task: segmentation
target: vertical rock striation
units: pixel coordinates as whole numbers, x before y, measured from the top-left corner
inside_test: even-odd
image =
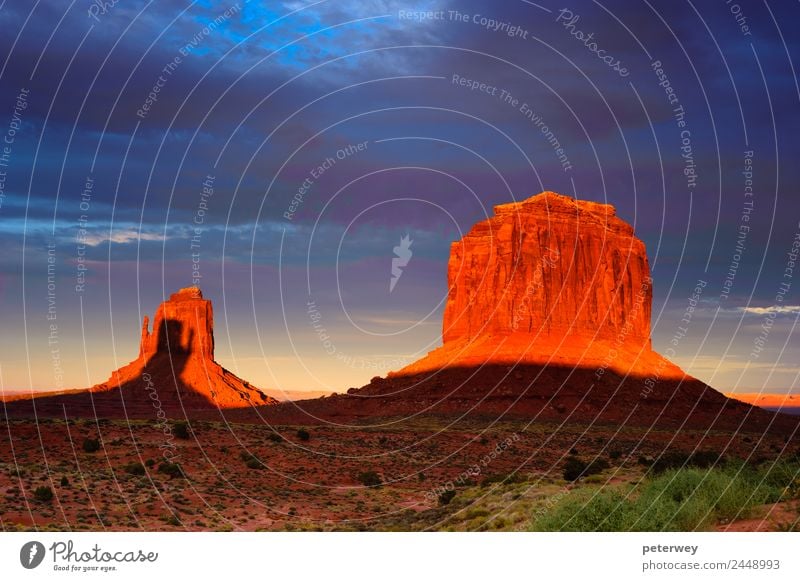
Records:
[[[156,399],[162,407],[183,409],[208,407],[231,408],[274,404],[275,400],[214,362],[213,310],[211,301],[204,299],[200,288],[190,287],[179,290],[160,305],[155,315],[152,332],[149,328],[149,318],[145,315],[142,328],[139,354],[136,360],[113,373],[107,382],[93,387],[91,391],[97,394],[120,388],[124,399],[135,405],[144,397],[150,402]]]
[[[415,372],[449,365],[518,362],[590,366],[625,372],[647,372],[649,367],[659,364],[662,373],[674,376],[683,374],[678,368],[651,351],[650,330],[652,283],[644,243],[635,236],[632,227],[618,217],[612,205],[577,200],[551,192],[543,192],[524,201],[496,206],[494,216],[475,225],[462,239],[452,244],[448,270],[448,294],[443,321],[443,346],[400,372]]]

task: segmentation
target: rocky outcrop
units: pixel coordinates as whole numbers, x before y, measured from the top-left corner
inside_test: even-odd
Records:
[[[651,351],[650,332],[652,286],[645,246],[634,234],[633,228],[618,217],[612,205],[577,200],[551,192],[543,192],[524,201],[496,206],[494,216],[475,225],[462,239],[452,244],[448,270],[448,295],[443,322],[443,346],[400,372],[408,373],[454,365],[474,365],[488,363],[554,363],[620,371],[646,373],[659,365],[661,375],[680,376],[681,370]]]
[[[276,400],[219,365],[214,359],[213,309],[211,301],[205,299],[199,288],[189,287],[178,291],[160,305],[154,316],[152,331],[149,317],[144,317],[137,359],[112,373],[107,381],[87,389],[53,393],[43,393],[16,399],[6,410],[13,415],[45,417],[84,417],[162,419],[166,417],[213,418],[222,411],[277,404]]]
[[[452,244],[448,270],[449,292],[443,322],[444,343],[494,334],[526,333],[559,340],[575,334],[610,339],[624,333],[626,342],[649,347],[652,288],[644,243],[634,236],[633,228],[616,216],[615,209],[609,205],[578,201],[548,191],[521,202],[496,206],[494,217],[475,225],[463,239]]]
[[[214,354],[213,319],[213,310],[211,301],[204,299],[201,290],[196,287],[187,287],[170,296],[169,300],[162,303],[156,313],[152,333],[148,330],[149,318],[144,316],[140,349],[140,358],[149,359],[158,353],[160,348],[170,347],[166,337],[159,335],[167,332],[170,327],[174,335],[171,345],[173,349],[189,353],[200,358],[213,360]]]
[[[652,284],[644,245],[610,205],[579,201],[547,191],[522,202],[497,206],[494,216],[475,225],[461,240],[453,243],[448,268],[449,291],[443,321],[443,345],[420,360],[384,378],[376,377],[366,386],[325,398],[270,408],[262,417],[275,423],[318,421],[361,422],[376,418],[413,418],[422,414],[480,421],[519,418],[532,422],[575,422],[589,425],[640,426],[648,429],[711,430],[794,433],[798,419],[765,411],[728,398],[685,372],[651,349],[650,328]]]
[[[149,328],[149,318],[145,315],[142,328],[139,355],[136,360],[113,373],[108,381],[91,388],[91,392],[100,393],[118,389],[123,390],[122,396],[135,404],[141,398],[158,399],[161,406],[193,409],[206,407],[231,408],[273,404],[278,402],[214,362],[213,308],[211,301],[204,299],[200,288],[190,287],[179,290],[161,304],[156,312],[152,332]]]

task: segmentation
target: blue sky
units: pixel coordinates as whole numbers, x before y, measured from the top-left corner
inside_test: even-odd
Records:
[[[739,1],[749,27],[746,35],[725,3],[574,2],[569,10],[580,18],[569,29],[558,19],[562,4],[521,2],[141,2],[123,0],[91,18],[86,3],[4,4],[0,9],[1,37],[0,134],[8,133],[21,89],[30,91],[8,156],[0,216],[0,310],[4,331],[0,340],[1,381],[5,389],[79,387],[105,380],[111,370],[135,357],[140,319],[175,289],[192,284],[192,241],[204,180],[213,175],[214,193],[203,216],[201,243],[202,288],[216,302],[218,355],[224,364],[263,388],[346,390],[438,345],[449,244],[496,205],[549,189],[615,205],[646,243],[655,281],[653,344],[663,352],[676,332],[698,279],[707,283],[689,330],[676,349],[675,360],[698,377],[725,391],[797,390],[799,283],[775,303],[800,218],[797,163],[800,98],[795,70],[800,48],[790,26],[800,15],[799,5]],[[55,242],[58,331],[65,370],[57,381],[47,340],[47,246]],[[747,235],[728,298],[720,298],[736,249],[744,205],[744,157],[753,151],[754,202]],[[408,233],[414,254],[394,292],[388,292],[393,247]],[[88,228],[86,287],[76,293],[77,228],[83,214]],[[570,161],[566,172],[549,141],[519,110],[524,102],[544,120]],[[631,75],[622,78],[571,32],[592,33],[597,48],[625,64]],[[652,62],[659,60],[687,117],[681,129]],[[337,348],[327,353],[309,319],[307,302],[315,303]],[[314,181],[290,220],[284,217],[303,181],[330,157],[337,160]],[[453,74],[507,91],[518,104],[452,83]],[[688,129],[698,185],[688,188],[681,132]],[[750,354],[766,320],[772,321],[765,349],[756,359]],[[400,17],[400,11],[432,11],[444,17],[419,21]],[[96,184],[87,211],[79,206],[87,177]],[[161,87],[144,116],[137,115],[162,76]],[[526,39],[503,34],[504,22],[527,32]],[[360,143],[367,145],[338,159],[336,154]],[[481,24],[482,18],[498,22],[498,31]],[[467,16],[466,21],[450,17],[452,9]]]

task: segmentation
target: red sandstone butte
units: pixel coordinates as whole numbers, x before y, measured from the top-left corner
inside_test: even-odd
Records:
[[[148,329],[149,319],[144,316],[139,354],[136,360],[113,373],[108,381],[90,388],[92,392],[103,392],[121,387],[136,391],[143,389],[151,392],[168,385],[166,396],[171,400],[177,395],[177,402],[190,407],[202,407],[204,403],[220,408],[233,408],[278,403],[274,399],[222,367],[214,359],[213,309],[211,301],[203,298],[201,290],[195,286],[180,290],[160,305],[156,312],[152,332]]]
[[[577,200],[552,192],[544,192],[523,201],[495,206],[494,216],[475,225],[462,239],[452,244],[448,270],[448,294],[443,321],[443,346],[397,373],[408,374],[451,366],[472,366],[487,363],[527,363],[590,367],[622,373],[657,374],[662,378],[682,378],[683,371],[651,350],[650,331],[652,284],[645,246],[629,224],[618,218],[612,205]]]
[[[17,397],[11,413],[26,414],[34,405],[37,415],[64,415],[110,417],[157,417],[162,412],[170,417],[181,416],[200,410],[243,408],[276,404],[276,400],[219,365],[214,359],[213,310],[211,301],[204,299],[199,287],[183,288],[161,304],[155,314],[153,329],[149,330],[149,318],[144,316],[138,357],[127,365],[113,372],[107,381],[87,389],[55,394],[42,393],[27,399]]]

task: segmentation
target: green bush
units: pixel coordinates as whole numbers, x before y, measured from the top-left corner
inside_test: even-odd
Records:
[[[144,465],[139,462],[131,462],[123,466],[123,470],[129,474],[139,476],[145,475],[146,471]]]
[[[309,432],[304,429],[299,429],[296,434],[298,438],[302,441],[307,441],[311,438]]]
[[[756,506],[800,495],[800,485],[795,477],[800,467],[797,463],[775,463],[756,467],[730,462],[726,465],[713,468],[686,468],[668,470],[656,476],[646,478],[635,486],[584,487],[572,491],[532,521],[530,530],[553,531],[688,531],[708,529],[718,522],[747,518]]]
[[[369,487],[378,487],[382,485],[382,480],[380,476],[377,472],[373,471],[360,472],[356,479],[364,486]]]
[[[683,452],[666,452],[655,459],[651,466],[651,470],[656,474],[662,473],[668,470],[696,467],[701,468],[709,468],[713,466],[724,464],[724,460],[719,453],[708,451],[698,451],[691,454]]]
[[[438,494],[438,502],[440,506],[444,506],[449,504],[452,501],[456,494],[456,490],[446,490]]]
[[[69,481],[67,477],[66,476],[62,476],[60,481],[60,485],[63,487],[68,487],[69,485]]]
[[[47,486],[39,486],[34,491],[34,497],[37,501],[42,502],[50,502],[53,498],[54,494],[51,488]]]
[[[97,452],[100,448],[100,442],[96,439],[88,438],[83,441],[82,448],[84,452],[88,453],[92,453]]]
[[[566,461],[563,472],[564,479],[568,481],[575,481],[581,478],[597,474],[609,468],[609,464],[604,458],[597,458],[588,463],[574,456],[569,456]]]
[[[181,478],[186,477],[181,467],[178,463],[168,462],[162,462],[158,468],[158,472],[164,474],[169,475],[171,479],[176,478]]]
[[[275,432],[271,432],[268,437],[269,440],[276,443],[281,443],[283,442],[283,438],[280,434]]]

